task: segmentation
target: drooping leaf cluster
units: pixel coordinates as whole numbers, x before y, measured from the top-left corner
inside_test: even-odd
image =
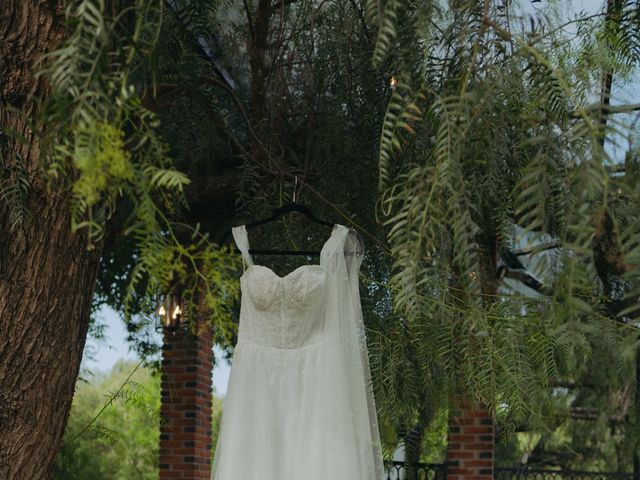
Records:
[[[66,14],[70,34],[60,47],[51,52],[42,73],[51,84],[52,96],[41,112],[49,148],[44,150],[44,162],[50,182],[57,188],[70,190],[73,228],[88,235],[91,243],[105,248],[106,263],[114,259],[113,244],[125,246],[128,258],[111,277],[114,282],[105,288],[108,299],[113,288],[121,288],[113,297],[134,330],[139,327],[131,316],[139,313],[138,323],[146,324],[157,308],[156,301],[168,294],[180,294],[189,319],[205,316],[222,327],[237,295],[237,287],[230,277],[237,267],[237,260],[226,251],[216,248],[197,224],[188,225],[181,221],[187,205],[184,189],[191,182],[186,174],[176,169],[170,146],[161,136],[159,118],[149,107],[148,100],[156,89],[154,62],[158,53],[158,41],[165,13],[164,1],[142,0],[114,4],[99,0],[79,0],[68,3]]]
[[[630,209],[638,206],[637,148],[632,146],[626,156],[625,173],[619,176],[620,159],[612,157],[605,139],[617,136],[633,138],[629,127],[611,118],[601,102],[602,80],[613,67],[620,79],[638,65],[638,22],[640,11],[637,2],[623,2],[617,18],[603,14],[577,17],[566,24],[542,11],[529,22],[513,2],[458,1],[413,3],[392,1],[368,2],[371,18],[379,24],[374,60],[377,65],[394,65],[397,82],[382,125],[379,162],[381,192],[380,217],[387,227],[393,266],[388,282],[393,290],[393,320],[378,340],[377,377],[390,390],[382,395],[384,410],[406,422],[417,422],[423,407],[421,381],[430,380],[435,404],[442,407],[469,397],[495,410],[506,431],[523,425],[540,428],[547,427],[555,384],[576,381],[597,364],[616,388],[628,388],[638,342],[637,317],[640,226]],[[499,263],[523,239],[515,225],[523,227],[535,255],[546,237],[561,245],[555,263],[540,267],[554,273],[536,296],[527,297],[505,288],[499,278]],[[606,270],[616,278],[616,296],[627,307],[611,310],[612,290],[603,283],[602,255],[607,256]],[[417,361],[413,377],[405,372],[407,351]],[[579,26],[576,40],[571,41],[570,26]]]

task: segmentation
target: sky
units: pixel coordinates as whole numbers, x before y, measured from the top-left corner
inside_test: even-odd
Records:
[[[110,370],[117,360],[124,358],[133,360],[137,359],[136,354],[131,351],[125,340],[127,333],[123,322],[117,313],[108,307],[103,307],[98,314],[98,317],[105,326],[105,339],[101,344],[89,339],[86,348],[94,351],[93,360],[87,359],[86,354],[83,363],[83,367],[93,370]],[[226,393],[230,368],[226,360],[217,360],[222,358],[222,352],[214,347],[214,354],[217,362],[214,368],[213,377],[214,388],[217,395],[223,397]],[[568,17],[574,13],[582,11],[594,13],[600,10],[603,4],[603,0],[567,0],[558,2],[563,16]],[[621,103],[632,103],[640,101],[633,95],[639,83],[635,81],[614,90],[614,104]],[[529,0],[522,3],[523,13],[534,13]]]
[[[97,317],[105,326],[105,339],[99,343],[92,339],[88,339],[82,366],[92,371],[100,370],[109,371],[117,361],[121,359],[138,360],[139,358],[135,353],[131,351],[126,341],[127,331],[124,323],[119,314],[112,309],[105,306],[98,312]],[[216,347],[214,353],[217,363],[214,368],[213,375],[214,390],[217,396],[222,397],[226,394],[230,367],[228,363],[222,359],[222,351]],[[92,359],[87,358],[87,350],[93,351]],[[160,334],[158,334],[158,344],[160,339]]]
[[[640,103],[638,93],[640,85],[640,73],[637,69],[629,80],[624,82],[618,77],[614,76],[611,98],[611,104],[616,105]],[[555,4],[559,10],[562,20],[566,22],[577,14],[582,13],[589,15],[603,12],[606,0],[556,0]],[[625,153],[629,148],[629,139],[621,135],[609,135],[604,149],[614,162],[623,162]],[[614,115],[609,117],[609,124],[613,126],[617,122],[623,122],[626,126],[632,122],[637,122],[639,118],[636,113]],[[546,1],[534,3],[529,0],[522,0],[520,4],[522,13],[526,16],[535,13],[535,9],[549,2]],[[575,25],[567,28],[567,32],[576,32]],[[638,134],[636,128],[636,134],[633,140],[636,143]],[[595,98],[594,103],[600,99]]]

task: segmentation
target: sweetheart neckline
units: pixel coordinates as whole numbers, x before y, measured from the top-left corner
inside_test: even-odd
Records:
[[[321,268],[326,272],[325,266],[320,263],[316,264],[307,264],[296,267],[296,268],[283,276],[278,275],[274,270],[269,267],[251,262],[251,264],[244,271],[240,277],[241,281],[249,271],[254,267],[261,267],[267,270],[272,273],[275,277],[281,281],[286,279],[295,273],[302,269],[306,267],[315,268]],[[321,249],[321,254],[333,238],[337,232],[341,231],[341,229],[348,229],[344,226],[340,224],[335,224],[333,229],[329,237],[324,243]],[[242,227],[244,228],[244,224]]]
[[[319,268],[326,272],[326,270],[324,266],[320,264],[307,264],[299,266],[285,275],[283,276],[278,275],[277,273],[270,268],[264,265],[256,264],[251,265],[245,270],[240,278],[244,278],[247,273],[254,267],[259,267],[265,269],[278,279],[280,280],[284,280],[291,276],[295,273],[305,268]]]

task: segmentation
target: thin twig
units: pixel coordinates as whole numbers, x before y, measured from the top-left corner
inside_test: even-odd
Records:
[[[247,0],[243,0],[243,2],[247,18],[250,37],[250,38],[254,39],[254,30],[252,18],[251,13]]]
[[[268,157],[273,160],[270,152],[264,145],[252,127],[250,120],[240,100],[232,89],[225,83],[213,76],[205,75],[201,77],[203,81],[217,85],[223,88],[232,98],[243,118],[251,135],[259,146]]]
[[[143,358],[128,376],[123,383],[113,395],[112,395],[101,409],[93,418],[77,435],[73,437],[72,441],[74,441],[78,438],[91,427],[91,426],[108,407],[112,404],[115,399],[124,388],[129,382],[134,373],[138,370],[145,360]]]

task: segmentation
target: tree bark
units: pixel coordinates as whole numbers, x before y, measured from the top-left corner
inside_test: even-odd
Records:
[[[61,441],[71,404],[89,323],[91,299],[99,266],[100,246],[89,252],[85,235],[71,232],[69,192],[56,192],[47,187],[40,163],[41,146],[33,126],[38,102],[49,94],[45,79],[36,75],[42,64],[44,54],[56,46],[64,36],[62,0],[1,0],[0,17],[0,171],[3,178],[0,190],[16,182],[16,171],[21,171],[30,186],[23,204],[30,213],[25,221],[12,230],[11,207],[5,199],[0,206],[0,478],[12,480],[49,478]],[[16,132],[22,140],[9,132]]]

